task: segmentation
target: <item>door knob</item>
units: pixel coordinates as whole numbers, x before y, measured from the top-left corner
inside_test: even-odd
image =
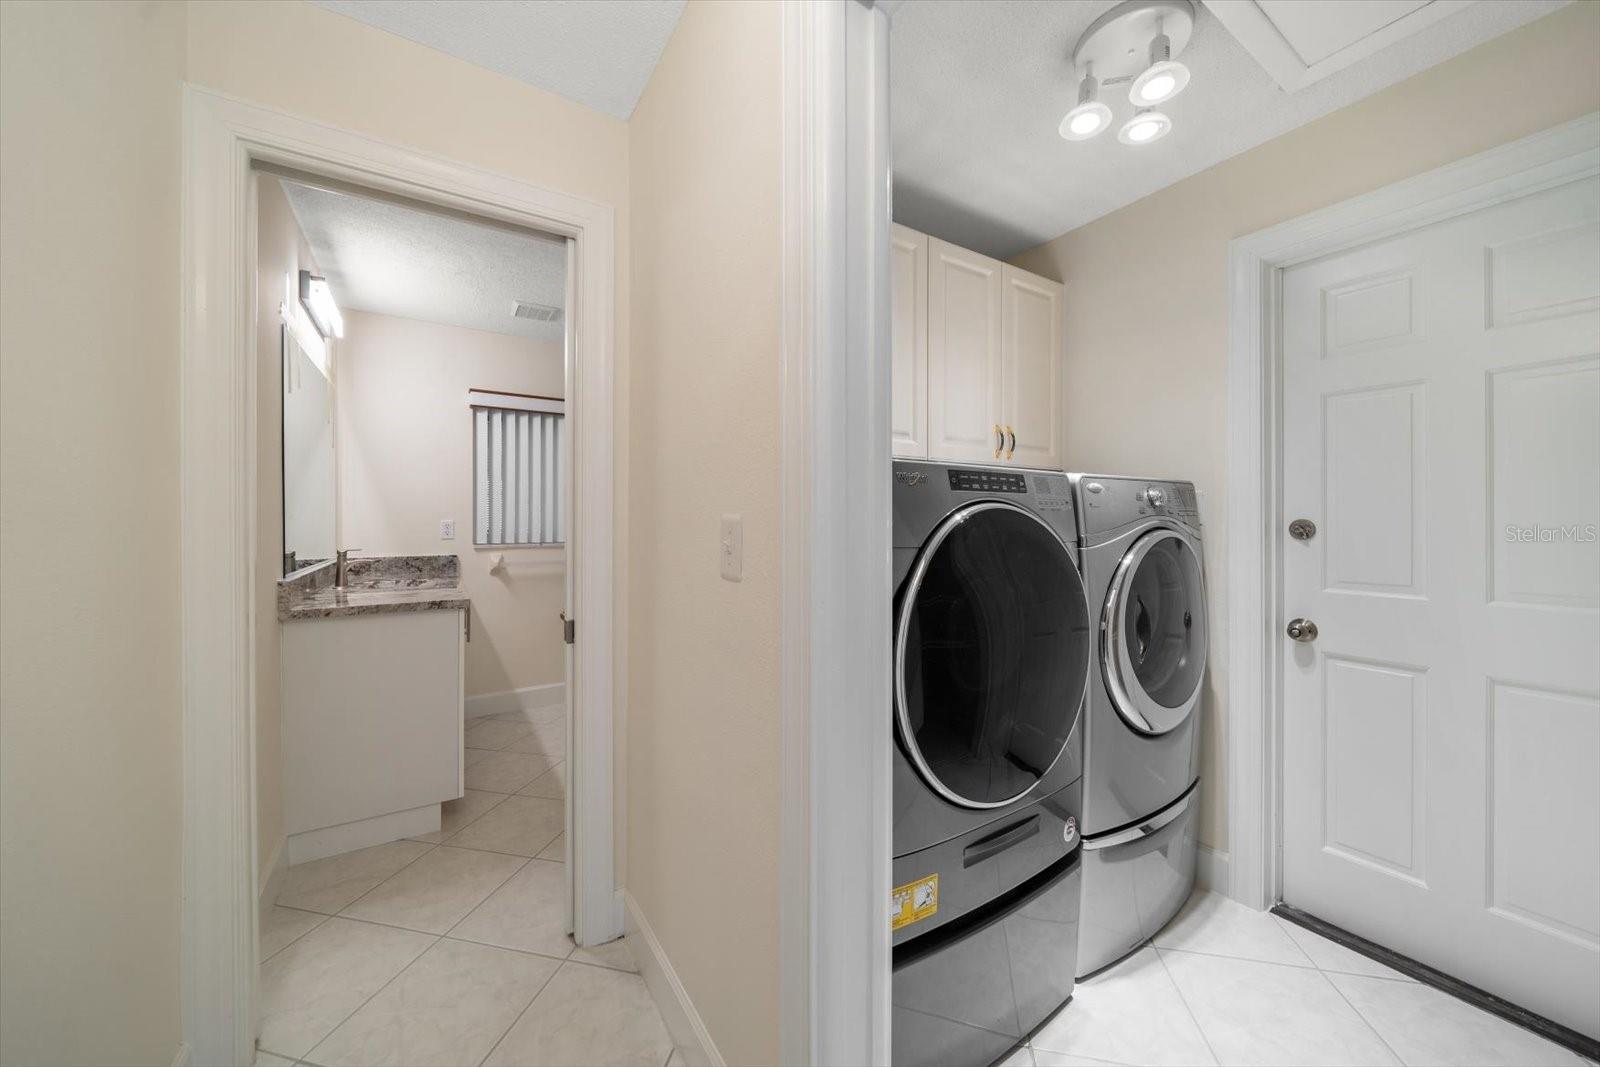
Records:
[[[1308,643],[1314,641],[1318,635],[1318,629],[1315,623],[1305,618],[1297,618],[1290,620],[1285,630],[1289,637],[1297,642]]]

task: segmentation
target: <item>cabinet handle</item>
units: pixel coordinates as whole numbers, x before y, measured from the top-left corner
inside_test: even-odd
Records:
[[[1009,460],[1013,458],[1016,442],[1016,435],[1013,429],[1009,425],[1005,427],[1006,432],[1010,439],[1009,445],[1006,451],[1005,459]]]
[[[993,426],[993,431],[996,441],[996,445],[994,451],[994,458],[1000,460],[1005,443],[1005,436],[1002,431],[1001,427],[998,423]]]

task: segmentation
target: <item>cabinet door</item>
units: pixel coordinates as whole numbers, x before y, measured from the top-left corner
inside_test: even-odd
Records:
[[[1002,263],[931,237],[928,241],[928,422],[929,456],[941,459],[994,463],[996,448],[996,424],[1000,422],[1000,378]]]
[[[927,346],[928,236],[895,223],[891,232],[892,408],[891,413],[892,449],[895,456],[926,458],[928,454],[928,355]]]
[[[1016,435],[1009,461],[1021,466],[1062,469],[1061,387],[1063,286],[1008,265],[1003,270],[1003,333],[1001,365],[1000,422]]]

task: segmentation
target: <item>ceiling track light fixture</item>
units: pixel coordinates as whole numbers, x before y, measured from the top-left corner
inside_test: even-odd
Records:
[[[1089,140],[1113,125],[1111,109],[1097,98],[1100,87],[1129,83],[1129,100],[1137,111],[1119,128],[1118,141],[1133,146],[1148,144],[1168,134],[1173,122],[1167,114],[1152,109],[1180,94],[1191,80],[1188,68],[1174,58],[1187,46],[1193,31],[1195,14],[1192,0],[1126,0],[1102,14],[1080,37],[1071,56],[1074,66],[1082,72],[1077,103],[1062,120],[1058,133],[1068,141]]]
[[[1093,63],[1086,63],[1079,89],[1078,104],[1067,113],[1059,127],[1060,136],[1069,141],[1080,141],[1092,138],[1110,126],[1113,116],[1109,107],[1097,99],[1098,83],[1093,75]]]
[[[1121,128],[1118,133],[1118,140],[1125,145],[1138,146],[1148,144],[1160,139],[1170,131],[1172,123],[1169,117],[1163,113],[1154,109],[1144,108],[1137,111]]]

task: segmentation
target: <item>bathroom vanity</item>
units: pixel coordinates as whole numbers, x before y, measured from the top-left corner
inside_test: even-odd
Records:
[[[279,584],[284,821],[290,865],[362,847],[438,831],[442,802],[463,795],[465,641],[469,639],[470,603],[460,587],[456,556],[351,559],[345,588],[335,588],[333,561],[292,574]]]

